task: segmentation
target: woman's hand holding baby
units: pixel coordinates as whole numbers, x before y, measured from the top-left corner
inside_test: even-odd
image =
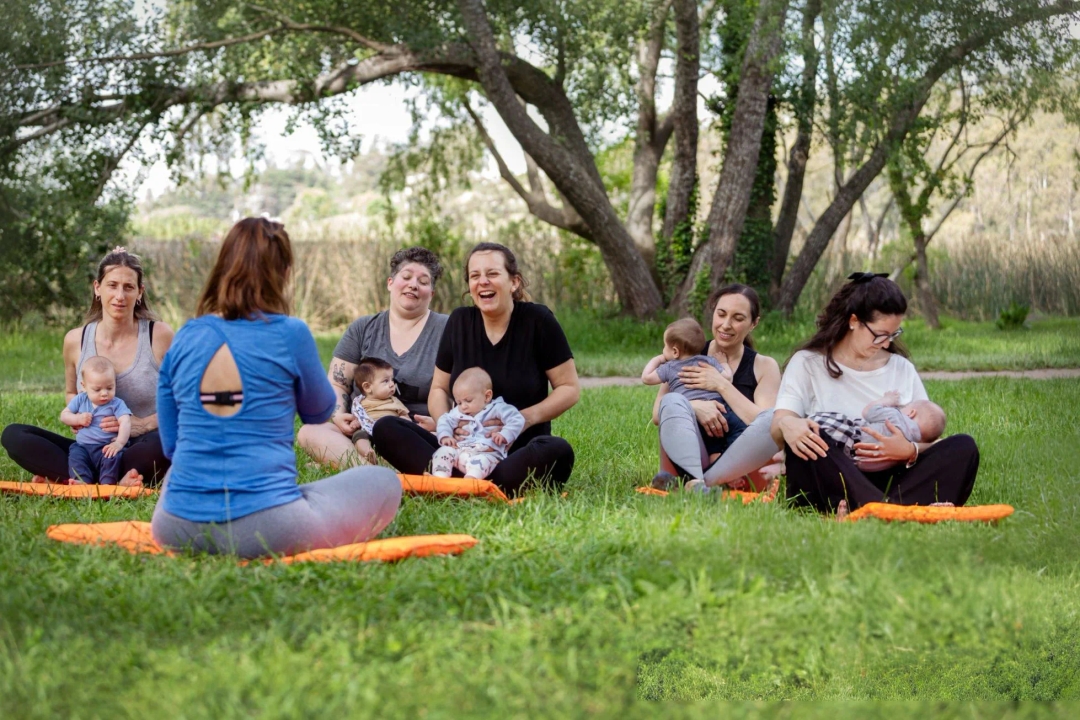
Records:
[[[415,414],[413,417],[415,423],[425,430],[433,433],[436,432],[436,423],[432,417],[427,415]]]
[[[713,366],[704,362],[700,362],[695,365],[691,365],[684,368],[679,372],[679,376],[686,388],[704,390],[721,394],[731,386],[731,381],[730,369],[726,375]]]
[[[899,429],[890,421],[886,421],[886,427],[891,434],[887,436],[868,427],[863,427],[861,431],[877,439],[876,443],[863,442],[855,443],[854,448],[857,459],[868,460],[885,460],[908,461],[916,454],[916,447],[911,441],[907,440]]]

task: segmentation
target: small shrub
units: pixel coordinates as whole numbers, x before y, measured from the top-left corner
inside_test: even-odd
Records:
[[[1015,330],[1026,326],[1026,320],[1031,308],[1026,304],[1021,304],[1014,301],[1008,307],[1001,310],[995,324],[1001,330]]]

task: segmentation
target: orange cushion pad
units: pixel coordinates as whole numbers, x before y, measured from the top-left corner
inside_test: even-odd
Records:
[[[0,481],[0,493],[79,499],[108,499],[116,497],[132,499],[155,494],[155,489],[140,487],[123,487],[115,485],[98,485],[94,484],[74,485],[4,481]]]
[[[1012,506],[1004,504],[954,507],[908,506],[874,502],[866,504],[851,512],[846,519],[850,521],[859,520],[871,517],[886,521],[933,523],[948,521],[975,522],[995,522],[1011,515],[1015,511]]]
[[[744,504],[748,504],[756,500],[763,502],[771,502],[775,497],[768,493],[764,493],[734,490],[723,490],[721,495],[722,499],[740,499]],[[641,494],[659,496],[667,496],[670,492],[646,486],[636,488],[636,491]]]
[[[390,562],[410,557],[460,554],[477,543],[476,538],[463,534],[396,537],[299,553],[295,555],[267,558],[261,561],[265,563],[331,562],[340,561],[363,562],[378,560]],[[61,542],[96,545],[117,545],[134,554],[141,553],[175,555],[157,545],[152,536],[150,523],[139,521],[124,521],[105,523],[52,525],[47,530],[48,537]]]
[[[489,500],[499,502],[508,502],[508,498],[498,486],[488,480],[459,478],[447,478],[428,475],[414,475],[398,474],[404,492],[417,495],[433,495],[467,497],[483,497]]]

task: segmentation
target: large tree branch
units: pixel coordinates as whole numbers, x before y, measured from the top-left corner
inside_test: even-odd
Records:
[[[626,226],[638,249],[651,262],[655,249],[655,242],[652,228],[655,211],[657,174],[664,147],[657,142],[658,118],[656,104],[656,84],[658,69],[664,44],[666,20],[673,0],[665,0],[655,8],[646,36],[638,42],[638,78],[635,88],[637,99],[637,127],[632,165],[631,185],[629,193]]]
[[[738,239],[744,227],[760,153],[775,62],[781,50],[784,23],[790,0],[763,0],[758,7],[748,40],[740,71],[738,90],[732,115],[731,128],[718,182],[708,217],[709,239],[693,255],[687,276],[672,302],[675,307],[697,316],[701,309],[687,307],[690,294],[700,273],[708,271],[711,288],[719,287],[733,257]]]
[[[506,66],[496,46],[494,36],[481,0],[458,0],[458,6],[474,52],[477,74],[489,101],[525,150],[535,159],[562,194],[581,216],[595,237],[625,311],[640,317],[654,314],[661,306],[660,294],[641,255],[637,252],[630,236],[619,220],[605,192],[591,154],[584,158],[574,151],[574,143],[566,144],[565,136],[557,135],[549,120],[550,136],[539,128],[519,102],[518,95],[533,104],[511,79],[511,69]],[[536,106],[568,126],[576,124],[569,102],[560,92],[552,96],[555,107]],[[545,75],[547,86],[553,87]]]
[[[698,120],[697,115],[697,97],[700,66],[700,28],[697,4],[694,0],[676,0],[674,12],[677,38],[674,99],[668,118],[675,132],[676,142],[662,233],[664,237],[670,239],[681,224],[688,222],[692,224],[695,218],[689,216],[691,209],[691,199],[697,177]]]
[[[531,214],[544,222],[577,235],[589,241],[594,241],[587,226],[578,219],[570,220],[564,210],[551,205],[544,194],[541,185],[538,193],[539,177],[537,172],[535,180],[530,172],[530,189],[526,189],[513,174],[486,129],[481,119],[468,102],[463,105],[472,120],[482,141],[496,162],[500,175],[525,202]],[[536,170],[534,162],[531,167]]]
[[[806,171],[813,134],[813,119],[817,102],[816,83],[820,56],[815,43],[815,23],[821,12],[821,0],[807,0],[802,20],[801,35],[803,69],[799,90],[796,97],[795,112],[797,123],[797,135],[788,156],[786,181],[781,206],[774,231],[770,289],[770,295],[774,303],[778,294],[798,217],[799,204],[802,197]]]

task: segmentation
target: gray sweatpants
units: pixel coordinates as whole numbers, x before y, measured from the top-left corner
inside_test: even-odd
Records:
[[[152,519],[153,537],[158,544],[169,549],[216,554],[231,553],[243,558],[253,558],[273,554],[289,554],[362,542],[374,537],[392,521],[400,504],[402,489],[396,473],[388,468],[367,466],[351,468],[331,477],[298,486],[303,497],[290,503],[260,511],[224,523],[204,523],[189,521],[166,512],[161,505],[168,492],[168,475]]]
[[[685,396],[677,393],[668,393],[662,397],[659,408],[659,432],[660,444],[670,460],[692,478],[703,478],[709,486],[731,482],[768,464],[778,448],[771,436],[772,409],[763,411],[751,422],[743,433],[721,456],[710,468],[704,469],[708,462],[708,456],[692,406]]]

